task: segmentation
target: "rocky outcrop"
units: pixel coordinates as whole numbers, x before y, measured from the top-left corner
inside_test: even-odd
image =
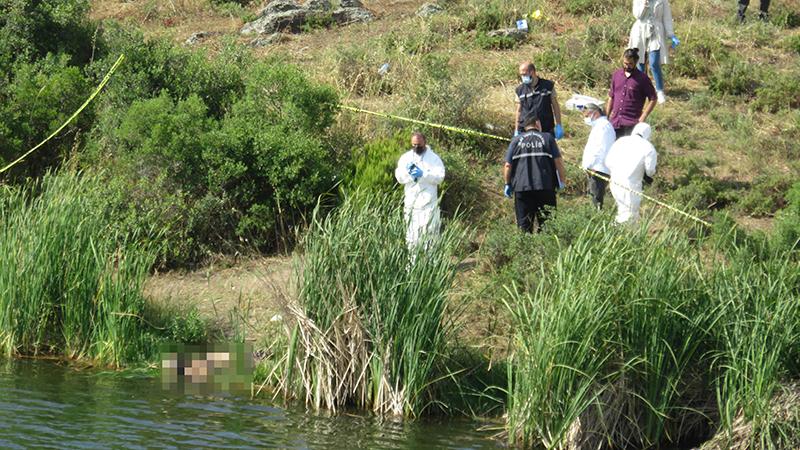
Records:
[[[344,7],[342,8],[338,8],[333,11],[332,15],[335,22],[340,25],[369,22],[374,20],[374,15],[369,11],[360,7]]]
[[[262,8],[256,16],[260,18],[268,15],[303,9],[296,1],[292,0],[274,0],[269,3],[263,9]]]
[[[444,8],[436,3],[425,3],[417,10],[416,14],[418,17],[427,18],[440,13],[444,12]]]
[[[255,20],[244,25],[240,31],[241,35],[269,35],[280,32],[299,33],[309,18],[323,14],[330,14],[335,23],[340,25],[373,21],[375,17],[369,10],[365,9],[359,0],[340,0],[340,7],[332,11],[331,0],[308,0],[302,5],[293,0],[273,0],[262,9]]]
[[[240,30],[240,34],[244,35],[259,34],[271,34],[283,31],[298,33],[305,22],[308,11],[302,8],[300,9],[290,10],[286,11],[266,14],[254,21],[248,23]]]
[[[326,12],[331,10],[332,8],[331,2],[328,0],[307,0],[304,5],[304,9],[305,8],[310,11]]]

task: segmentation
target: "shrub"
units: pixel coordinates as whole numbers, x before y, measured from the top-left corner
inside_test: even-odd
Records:
[[[712,74],[716,66],[721,62],[728,59],[728,53],[723,45],[718,33],[713,30],[704,28],[692,30],[691,39],[687,38],[682,43],[680,51],[676,51],[670,67],[675,74],[693,78],[706,77]]]
[[[200,97],[208,108],[210,115],[219,118],[229,111],[233,102],[242,95],[244,87],[243,67],[249,62],[235,46],[227,45],[215,58],[209,58],[203,51],[189,50],[175,46],[171,40],[161,38],[146,40],[141,32],[109,22],[104,28],[99,54],[104,56],[86,69],[98,79],[105,73],[121,52],[126,56],[125,62],[116,73],[103,96],[103,102],[108,108],[124,109],[134,101],[154,97],[166,91],[174,100],[183,100],[194,94]]]
[[[6,163],[18,157],[42,141],[66,121],[90,94],[91,87],[79,68],[69,65],[67,55],[47,57],[32,63],[19,62],[14,66],[12,78],[0,93],[0,163]],[[52,140],[27,158],[24,165],[18,165],[11,172],[13,177],[41,176],[45,171],[69,156],[73,148],[80,144],[79,133],[88,129],[93,119],[92,109],[90,108],[63,131],[59,139]]]
[[[618,1],[614,1],[598,2],[590,0],[565,0],[565,8],[567,12],[577,15],[592,15],[596,16],[609,13],[614,9],[624,6],[628,4]]]
[[[344,165],[323,143],[326,131],[332,124],[337,99],[331,89],[310,83],[299,69],[273,61],[251,66],[242,92],[220,121],[196,93],[177,100],[165,89],[156,98],[135,101],[121,113],[105,117],[98,125],[87,163],[99,163],[108,167],[115,193],[116,208],[127,224],[136,227],[147,226],[144,220],[152,220],[151,225],[164,230],[170,243],[164,255],[168,264],[196,262],[211,252],[245,249],[275,250],[287,246],[294,234],[294,227],[302,223],[304,214],[314,205],[320,195],[330,191],[336,183],[336,168]]]
[[[89,21],[87,15],[90,5],[88,0],[6,1],[1,6],[3,13],[0,19],[0,67],[5,74],[13,61],[26,62],[33,62],[50,54],[65,54],[69,56],[70,64],[79,65],[87,63],[91,59],[94,42],[93,35],[95,29]]]
[[[673,184],[670,196],[673,202],[689,208],[703,210],[712,208],[717,209],[722,208],[736,200],[736,193],[732,190],[730,185],[720,180],[707,176],[699,166],[693,161],[688,161],[688,166],[685,173],[678,177]]]
[[[782,73],[775,76],[770,76],[767,83],[758,87],[755,92],[755,99],[752,105],[758,109],[771,112],[776,112],[783,109],[789,110],[800,107],[800,83],[797,82],[798,70],[794,70],[788,73]]]
[[[786,195],[787,206],[777,213],[774,230],[773,241],[778,248],[792,248],[796,250],[800,249],[800,183],[795,183]]]
[[[738,209],[754,217],[760,217],[774,214],[779,209],[785,205],[784,195],[789,189],[791,185],[791,178],[779,175],[773,175],[769,176],[762,176],[756,179],[752,184],[751,188],[738,199],[737,204]]]
[[[754,72],[753,66],[744,61],[734,58],[727,60],[713,71],[709,79],[709,87],[712,92],[723,95],[746,96],[752,96],[758,86],[757,80],[758,76]]]
[[[786,38],[784,41],[784,47],[793,52],[800,55],[800,34],[796,34]]]
[[[409,148],[409,133],[402,131],[389,138],[380,139],[368,142],[358,149],[354,150],[352,154],[353,170],[345,181],[346,186],[351,190],[360,190],[364,192],[389,193],[397,189],[397,183],[395,179],[394,172],[398,159]]]
[[[509,36],[489,36],[485,31],[479,31],[475,38],[475,45],[480,48],[486,50],[505,50],[515,48],[521,41]]]

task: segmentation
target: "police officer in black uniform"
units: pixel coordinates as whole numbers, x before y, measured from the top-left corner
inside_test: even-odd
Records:
[[[514,195],[517,225],[525,232],[532,232],[534,218],[536,219],[538,232],[548,216],[547,206],[556,207],[556,189],[565,183],[565,172],[561,155],[553,135],[541,131],[541,123],[538,117],[530,115],[523,124],[525,132],[513,138],[506,153],[504,168],[505,189],[504,194],[509,198]]]
[[[538,77],[534,64],[530,62],[523,62],[519,68],[519,73],[522,83],[515,89],[517,106],[515,121],[515,136],[524,131],[523,125],[528,117],[534,115],[540,119],[542,131],[553,134],[556,139],[562,139],[564,132],[561,123],[561,113],[556,94],[554,82]]]

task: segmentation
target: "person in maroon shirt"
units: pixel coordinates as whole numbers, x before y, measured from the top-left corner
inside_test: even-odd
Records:
[[[644,122],[655,107],[657,96],[656,91],[649,77],[643,72],[637,69],[639,57],[637,48],[628,48],[623,55],[623,68],[618,70],[612,75],[610,92],[606,107],[607,116],[615,130],[617,140],[621,137],[630,135],[634,126],[640,122]]]

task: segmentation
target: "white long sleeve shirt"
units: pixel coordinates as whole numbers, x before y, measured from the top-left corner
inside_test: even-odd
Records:
[[[605,159],[609,150],[616,140],[616,134],[614,129],[606,117],[599,117],[592,125],[591,131],[584,149],[581,166],[586,169],[608,174],[609,170],[605,164]]]
[[[674,35],[673,20],[669,0],[648,0],[648,6],[645,8],[645,0],[632,0],[632,12],[636,20],[631,28],[628,48],[638,48],[640,53],[640,61],[644,61],[644,52],[661,50],[660,54],[661,64],[669,63],[668,40]]]
[[[438,185],[445,179],[445,168],[441,158],[427,145],[426,151],[419,155],[412,150],[405,153],[399,158],[395,173],[396,180],[404,186],[405,199],[404,204],[407,211],[412,209],[416,210],[435,207],[438,200]],[[407,165],[412,162],[417,165],[423,172],[423,176],[415,182],[408,173]]]
[[[657,153],[652,143],[639,136],[633,135],[620,138],[611,147],[605,160],[606,165],[610,172],[612,182],[638,191],[642,191],[642,182],[645,174],[652,177],[656,173],[657,159]]]

